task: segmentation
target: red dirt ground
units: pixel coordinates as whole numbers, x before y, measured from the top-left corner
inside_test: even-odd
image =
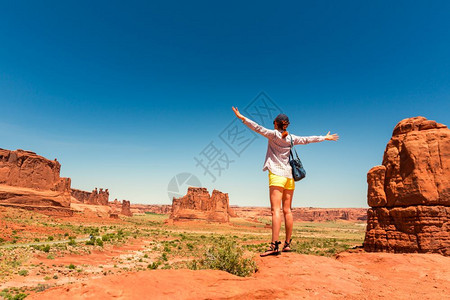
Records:
[[[342,253],[334,258],[287,253],[277,257],[257,258],[259,271],[251,277],[245,278],[234,276],[222,271],[206,270],[197,271],[187,270],[153,270],[109,276],[88,281],[52,288],[41,293],[32,295],[27,299],[190,299],[307,299],[312,298],[326,299],[335,298],[358,299],[450,299],[450,257],[431,254],[346,253]]]

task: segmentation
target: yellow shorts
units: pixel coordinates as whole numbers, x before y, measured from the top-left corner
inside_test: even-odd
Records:
[[[295,182],[293,178],[288,178],[281,176],[276,175],[269,171],[269,186],[274,186],[281,187],[288,190],[294,190],[295,188]]]

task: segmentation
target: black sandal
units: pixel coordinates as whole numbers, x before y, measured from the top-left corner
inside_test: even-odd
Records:
[[[281,254],[281,252],[279,250],[279,245],[282,243],[279,241],[274,241],[276,242],[271,242],[270,245],[269,249],[265,252],[261,254],[260,253],[260,257],[270,256],[271,255],[276,255],[274,256]]]
[[[289,242],[285,241],[282,251],[283,252],[292,252],[291,245],[292,240],[291,238]],[[290,249],[285,249],[288,248]]]

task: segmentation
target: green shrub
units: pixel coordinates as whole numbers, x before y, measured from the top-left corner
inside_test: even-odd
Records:
[[[70,265],[66,267],[69,269],[74,270],[76,267],[74,264],[70,264]]]
[[[72,246],[76,246],[76,242],[75,239],[70,239],[68,245]]]
[[[4,291],[0,292],[0,297],[4,298],[2,299],[13,300],[21,300],[25,299],[28,295],[24,293],[20,293],[14,294],[10,293],[7,291]]]
[[[21,276],[27,276],[29,273],[29,271],[24,269],[22,270],[21,270],[17,273]]]
[[[168,261],[167,253],[164,252],[161,257],[162,260],[164,261]]]
[[[45,245],[42,249],[42,251],[46,252],[47,254],[50,250],[50,245]]]
[[[54,239],[54,237],[52,236],[48,236],[48,240],[50,241],[53,241]]]
[[[101,238],[97,238],[96,242],[98,246],[103,247],[103,242]]]
[[[199,269],[211,269],[222,270],[235,275],[243,277],[251,275],[257,268],[256,264],[252,259],[243,257],[243,249],[237,245],[236,241],[220,239],[217,244],[207,249],[202,259],[192,261],[188,266],[189,268],[194,270]]]
[[[189,250],[192,251],[194,249],[194,245],[190,243],[187,243],[186,245]]]
[[[149,269],[153,269],[153,270],[158,268],[161,263],[158,261],[156,262],[154,262],[148,265],[147,268]]]

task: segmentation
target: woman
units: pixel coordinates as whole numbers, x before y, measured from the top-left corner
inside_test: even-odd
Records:
[[[281,225],[281,207],[283,210],[286,233],[286,238],[281,252],[291,252],[291,239],[293,227],[293,218],[291,210],[292,199],[295,187],[295,182],[292,176],[292,170],[289,164],[289,158],[291,143],[291,138],[294,145],[305,144],[325,141],[326,140],[335,141],[339,138],[337,134],[331,134],[331,136],[329,131],[326,136],[318,136],[302,137],[289,134],[286,130],[289,124],[289,120],[287,116],[283,114],[279,114],[274,121],[274,130],[270,130],[263,127],[251,120],[243,116],[236,107],[232,107],[235,114],[247,126],[252,130],[268,138],[268,147],[265,161],[263,171],[269,170],[269,188],[272,218],[272,241],[268,250],[259,256],[277,255],[280,254],[279,246],[281,243],[279,240],[279,233]]]

